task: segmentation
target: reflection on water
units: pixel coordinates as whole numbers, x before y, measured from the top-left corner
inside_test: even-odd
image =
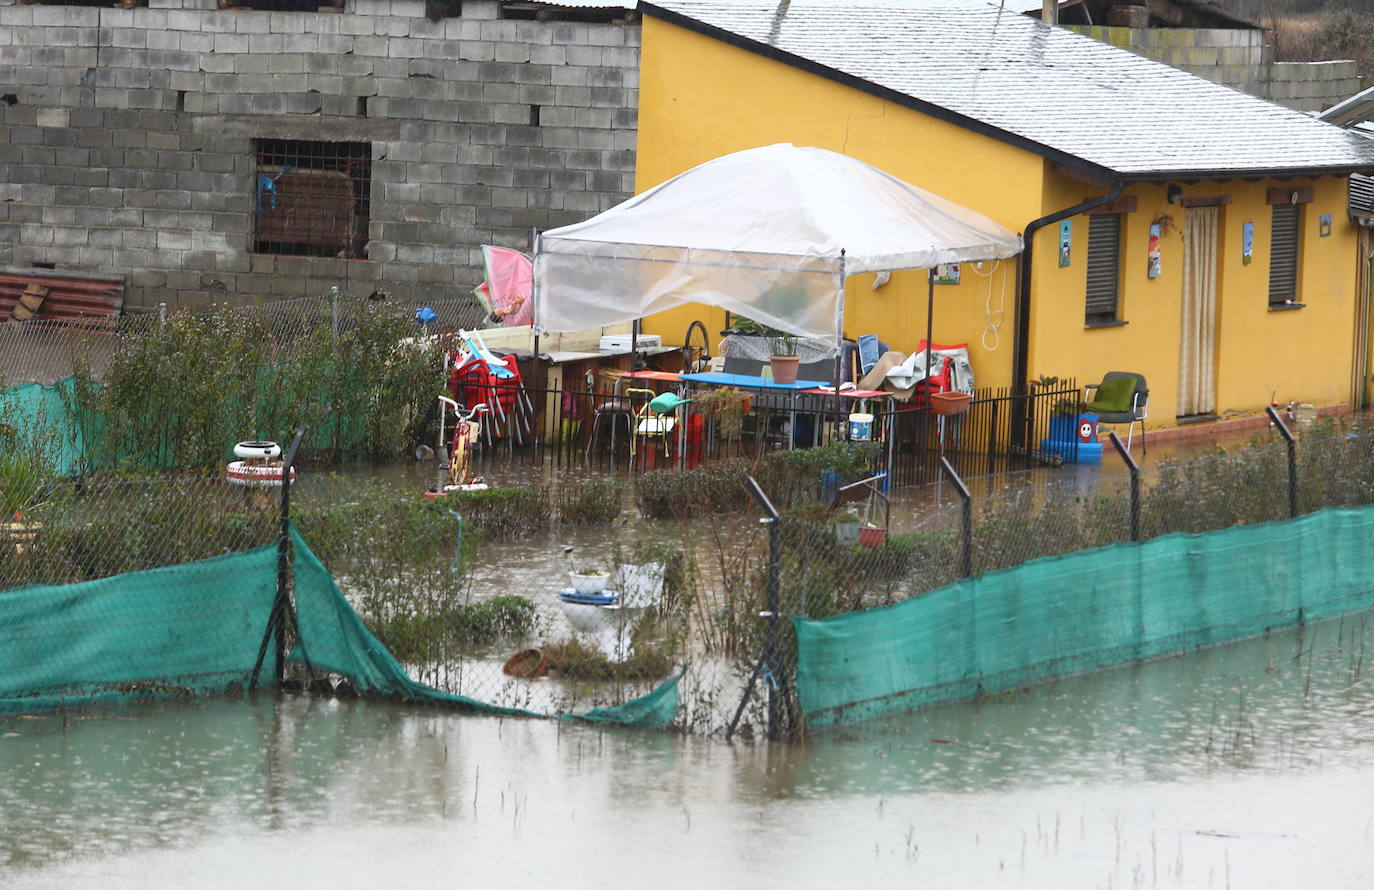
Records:
[[[489,718],[379,704],[290,697],[159,706],[64,718],[10,719],[0,725],[0,867],[6,887],[168,887],[465,885],[497,888],[532,881],[568,888],[652,884],[658,887],[847,887],[874,880],[947,887],[1364,887],[1374,880],[1374,807],[1367,766],[1374,751],[1374,698],[1363,664],[1374,622],[1360,617],[1174,659],[1055,684],[977,704],[946,707],[820,737],[803,746],[725,745],[715,740],[599,729],[567,723]]]

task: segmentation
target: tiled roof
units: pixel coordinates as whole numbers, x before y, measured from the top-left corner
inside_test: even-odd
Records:
[[[1277,173],[1292,175],[1374,171],[1374,143],[1308,116],[1021,14],[963,0],[790,0],[655,0],[639,4],[645,14],[665,19],[1001,139],[1078,168],[1128,179],[1209,178]]]

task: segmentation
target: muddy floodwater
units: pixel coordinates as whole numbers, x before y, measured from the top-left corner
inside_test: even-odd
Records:
[[[556,721],[500,719],[382,704],[293,697],[167,705],[0,722],[0,885],[7,888],[474,887],[1012,887],[1365,888],[1374,883],[1374,684],[1367,681],[1374,620],[1357,617],[1145,665],[1052,684],[977,704],[952,706],[829,734],[792,746],[603,729]]]

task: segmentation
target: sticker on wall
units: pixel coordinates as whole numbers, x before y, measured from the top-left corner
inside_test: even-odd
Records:
[[[1254,226],[1254,222],[1245,222],[1242,227],[1242,260],[1243,264],[1250,264],[1253,256],[1253,246]]]
[[[936,272],[934,282],[936,284],[945,284],[956,285],[960,283],[960,266],[957,264],[941,264],[936,266]]]
[[[1159,244],[1161,235],[1160,234],[1160,224],[1152,224],[1149,230],[1148,253],[1148,277],[1152,279],[1161,276],[1161,258]]]
[[[1071,221],[1067,219],[1061,221],[1059,239],[1059,267],[1064,268],[1070,266],[1071,238]]]
[[[1319,219],[1319,237],[1326,237],[1330,236],[1332,229],[1332,216],[1329,214],[1322,214]]]

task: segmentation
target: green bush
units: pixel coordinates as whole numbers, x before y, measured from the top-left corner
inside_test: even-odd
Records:
[[[621,513],[624,482],[619,479],[605,479],[575,483],[559,487],[559,519],[565,524],[585,526],[608,525],[618,519]]]

